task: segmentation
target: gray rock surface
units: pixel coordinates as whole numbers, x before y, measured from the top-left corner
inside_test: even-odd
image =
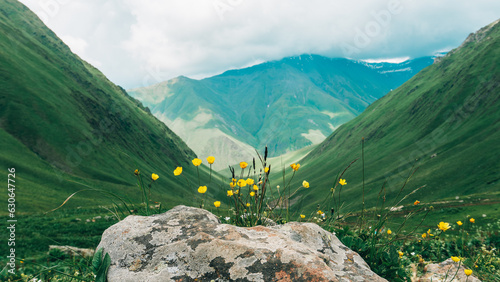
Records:
[[[459,269],[459,263],[453,262],[451,258],[439,263],[429,264],[425,266],[423,275],[412,280],[412,281],[425,282],[462,282],[466,281],[471,282],[482,282],[472,275],[468,277],[464,274],[465,267],[461,263]]]
[[[64,253],[68,255],[74,256],[93,257],[95,251],[92,249],[85,248],[81,248],[70,246],[49,245],[49,254],[51,250],[57,249]]]
[[[129,216],[122,221],[110,227],[104,232],[98,248],[102,248],[111,256],[111,264],[108,274],[109,281],[369,281],[387,281],[371,271],[368,266],[359,255],[346,247],[331,233],[324,230],[316,224],[291,222],[284,225],[268,227],[259,226],[248,228],[243,228],[220,223],[217,217],[206,210],[184,206],[178,206],[165,213],[148,217],[140,216]]]

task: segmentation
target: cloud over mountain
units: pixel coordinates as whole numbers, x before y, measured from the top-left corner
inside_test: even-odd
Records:
[[[262,62],[299,54],[310,53],[333,57],[349,57],[357,59],[410,56],[414,58],[429,55],[436,51],[456,46],[470,32],[496,19],[500,8],[500,2],[487,0],[473,1],[402,1],[398,0],[376,1],[365,0],[353,2],[316,0],[311,1],[215,0],[207,1],[185,0],[181,1],[133,0],[75,1],[53,0],[49,1],[21,0],[33,10],[62,38],[72,37],[82,39],[66,42],[70,45],[83,40],[88,43],[85,53],[79,55],[88,61],[102,63],[101,70],[115,82],[127,88],[145,86],[180,75],[199,78],[215,74],[231,68],[239,68]]]

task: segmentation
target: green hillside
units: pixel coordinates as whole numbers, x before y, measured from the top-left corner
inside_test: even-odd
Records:
[[[339,126],[357,116],[371,103],[407,80],[421,69],[431,63],[432,59],[427,57],[396,64],[383,63],[373,64],[345,59],[332,59],[314,55],[301,55],[237,70],[231,70],[219,75],[200,80],[180,77],[148,87],[128,91],[151,109],[152,113],[165,123],[184,140],[198,154],[204,156],[213,155],[227,163],[235,163],[253,156],[254,148],[261,149],[268,144],[270,156],[276,156],[321,142]],[[201,138],[206,142],[198,142]]]
[[[360,210],[362,203],[362,138],[365,138],[365,198],[367,207],[373,207],[385,182],[385,191],[389,204],[399,191],[413,165],[418,169],[403,192],[403,196],[420,186],[427,185],[400,204],[411,205],[416,199],[428,204],[446,201],[459,206],[469,205],[472,199],[483,205],[497,204],[484,216],[500,216],[498,201],[500,197],[500,57],[500,25],[498,21],[469,36],[462,46],[452,51],[437,62],[423,70],[403,85],[372,104],[360,115],[338,129],[301,161],[302,167],[292,186],[299,186],[302,180],[307,179],[312,187],[296,197],[297,208],[316,209],[316,204],[322,201],[336,182],[335,177],[355,159],[360,158],[343,176],[348,184],[342,188],[342,197],[345,202],[345,212]],[[320,208],[330,210],[330,203]]]
[[[85,188],[76,182],[125,195],[135,201],[140,198],[133,171],[137,168],[141,169],[144,175],[159,174],[159,179],[151,192],[167,206],[186,201],[195,194],[185,186],[185,180],[173,176],[172,171],[179,165],[185,166],[185,174],[194,179],[196,173],[189,161],[196,156],[184,142],[136,100],[128,95],[122,88],[113,84],[99,71],[72,53],[69,48],[28,9],[16,0],[1,1],[0,8],[0,160],[1,165],[0,176],[6,183],[8,168],[16,168],[16,200],[18,213],[46,211],[56,207],[73,192]],[[68,206],[88,206],[111,203],[91,191],[76,195]],[[2,193],[0,200],[6,202],[7,193]],[[202,178],[206,180],[207,174],[202,172]]]

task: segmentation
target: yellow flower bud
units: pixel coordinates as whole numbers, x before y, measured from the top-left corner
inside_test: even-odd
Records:
[[[178,167],[173,171],[175,172],[173,172],[175,176],[177,176],[181,174],[183,169],[181,168],[183,167]]]
[[[212,156],[208,156],[210,157],[207,157],[207,161],[209,164],[213,164],[215,160],[216,159]]]
[[[201,159],[196,158],[192,160],[192,162],[194,166],[198,166],[201,165],[202,161]]]
[[[247,184],[247,182],[245,180],[241,179],[239,180],[238,180],[237,184],[241,189],[241,187],[245,187]]]
[[[444,232],[445,231],[451,228],[450,224],[449,223],[441,222],[438,224],[438,228]]]
[[[198,191],[200,194],[204,194],[207,190],[207,187],[205,186],[199,186]]]

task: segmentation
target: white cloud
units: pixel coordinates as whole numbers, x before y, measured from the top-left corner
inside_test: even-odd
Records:
[[[70,47],[70,48],[73,53],[80,54],[84,54],[88,44],[85,40],[81,38],[77,38],[70,35],[63,35],[59,37]]]
[[[449,0],[438,1],[424,0],[366,0],[350,1],[312,0],[308,1],[296,0],[171,0],[167,1],[153,0],[21,0],[45,20],[46,24],[64,39],[77,38],[87,43],[83,48],[84,56],[79,53],[77,43],[70,41],[65,42],[86,60],[102,63],[100,69],[114,82],[128,88],[144,86],[180,75],[199,77],[216,74],[231,68],[239,68],[258,62],[306,53],[311,53],[334,57],[351,57],[357,59],[408,57],[431,55],[437,50],[458,46],[468,34],[497,19],[500,8],[500,1],[494,0],[463,1]]]
[[[388,58],[371,59],[361,60],[369,63],[382,63],[384,62],[389,63],[401,63],[411,59],[408,55],[407,57]]]

